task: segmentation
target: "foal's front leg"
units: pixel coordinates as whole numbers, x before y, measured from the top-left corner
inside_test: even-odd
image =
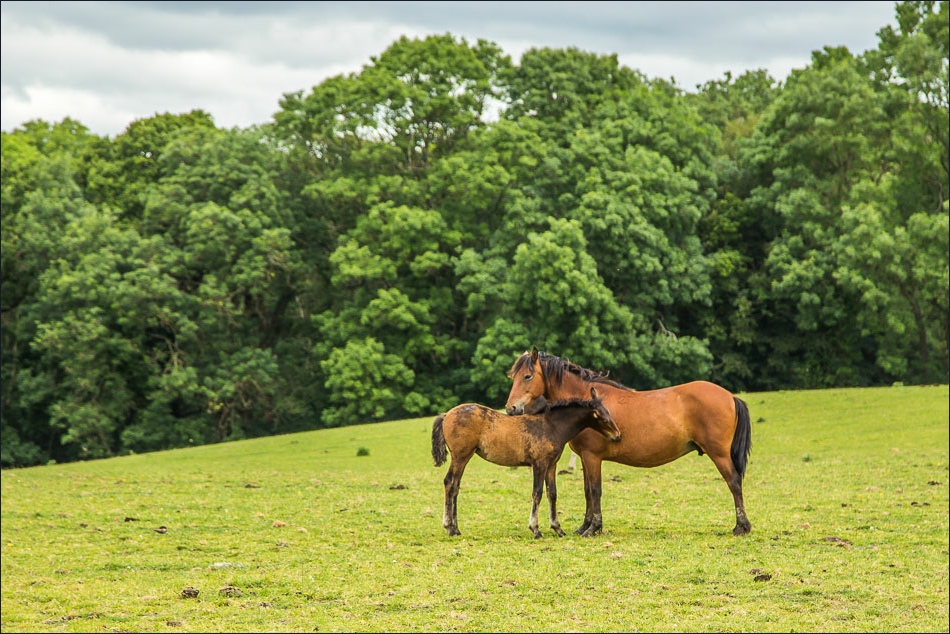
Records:
[[[599,534],[602,530],[601,500],[602,475],[600,458],[590,454],[581,454],[583,469],[584,484],[586,505],[584,522],[575,532],[581,536],[590,537]]]

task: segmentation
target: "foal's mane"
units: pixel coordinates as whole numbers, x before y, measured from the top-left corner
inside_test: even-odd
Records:
[[[601,399],[585,399],[578,397],[572,397],[574,398],[565,399],[546,403],[545,406],[540,413],[542,413],[558,409],[563,409],[571,407],[583,407],[592,409],[596,409],[601,403]]]
[[[564,372],[569,372],[578,376],[581,380],[591,383],[599,383],[626,390],[632,389],[608,378],[606,374],[599,373],[582,367],[573,362],[548,353],[539,351],[538,355],[545,377],[555,385],[562,385]],[[512,374],[519,372],[530,362],[530,354],[519,357],[513,369]]]

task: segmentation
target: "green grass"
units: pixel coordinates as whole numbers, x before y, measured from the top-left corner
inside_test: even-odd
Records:
[[[584,512],[582,473],[559,476],[559,508],[567,537],[557,538],[542,521],[543,539],[534,540],[527,527],[530,504],[531,471],[501,467],[474,458],[464,476],[458,504],[461,537],[449,538],[442,527],[444,466],[434,467],[429,453],[432,417],[327,430],[103,460],[2,472],[2,628],[3,632],[163,631],[824,631],[948,632],[948,389],[946,385],[745,394],[753,420],[753,447],[744,489],[752,534],[733,538],[734,513],[730,493],[708,458],[693,454],[654,470],[604,463],[604,534],[590,539],[573,534]],[[199,590],[198,598],[182,598],[186,586]]]

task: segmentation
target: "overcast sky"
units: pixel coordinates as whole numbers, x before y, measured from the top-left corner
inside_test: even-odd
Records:
[[[651,78],[673,79],[683,90],[694,90],[697,84],[756,69],[766,69],[777,81],[784,81],[792,69],[809,65],[812,51],[828,46],[846,46],[855,56],[878,45],[877,30],[895,23],[895,2],[708,2],[604,2],[432,1],[408,2],[253,2],[76,2],[1,1],[2,130],[8,132],[34,118],[56,123],[69,116],[99,135],[118,135],[134,120],[168,112],[176,114],[203,108],[219,127],[247,127],[272,120],[282,94],[309,90],[329,77],[359,71],[403,34],[412,38],[449,33],[473,43],[482,38],[495,43],[518,64],[521,54],[532,47],[575,48],[599,54],[617,54],[620,63]]]

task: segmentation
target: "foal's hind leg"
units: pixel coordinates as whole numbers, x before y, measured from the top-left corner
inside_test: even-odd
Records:
[[[539,529],[538,509],[543,492],[544,480],[544,467],[536,463],[532,465],[533,480],[531,512],[529,518],[529,528],[536,539],[541,538],[541,533]]]
[[[565,533],[561,527],[559,521],[557,514],[557,493],[556,484],[557,462],[555,459],[547,468],[545,475],[545,481],[549,503],[550,515],[550,527],[559,537],[563,537]]]
[[[736,524],[733,530],[734,535],[739,536],[748,534],[751,530],[752,526],[745,513],[742,486],[742,479],[733,464],[729,453],[722,455],[710,456],[724,480],[727,484],[732,494],[734,499],[736,518]]]
[[[457,499],[460,486],[460,481],[466,467],[467,463],[471,458],[473,453],[466,456],[452,457],[449,468],[444,479],[445,501],[445,507],[443,521],[443,526],[446,530],[449,536],[461,535],[458,527],[457,508]]]

